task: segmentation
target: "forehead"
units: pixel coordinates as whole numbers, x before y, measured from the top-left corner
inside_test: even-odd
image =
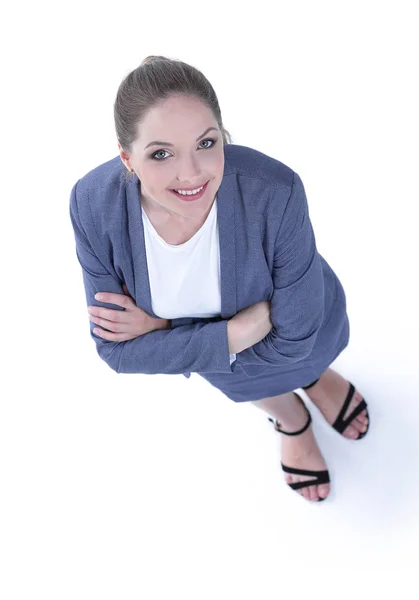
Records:
[[[203,130],[207,127],[216,124],[215,118],[210,108],[203,102],[197,98],[189,96],[176,96],[165,99],[159,102],[148,111],[141,123],[139,129],[141,135],[141,129],[144,134],[150,132],[164,132],[168,127],[175,130],[189,131],[193,134],[198,135],[197,128]]]

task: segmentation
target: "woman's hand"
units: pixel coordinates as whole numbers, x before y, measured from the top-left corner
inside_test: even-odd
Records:
[[[132,298],[129,294],[127,287],[123,284],[124,294],[109,293],[101,292],[99,297],[95,296],[97,300],[117,305],[126,309],[123,311],[92,306],[88,306],[89,319],[97,325],[101,325],[111,331],[106,331],[101,328],[96,328],[92,331],[97,335],[107,340],[120,342],[130,340],[155,330],[169,328],[169,322],[165,319],[154,318],[137,306]]]

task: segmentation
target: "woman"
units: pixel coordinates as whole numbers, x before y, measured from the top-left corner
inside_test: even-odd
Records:
[[[149,57],[121,82],[113,108],[120,155],[90,171],[72,187],[70,213],[75,235],[77,256],[82,268],[92,336],[100,357],[117,373],[199,374],[235,402],[249,401],[267,413],[276,430],[282,434],[281,456],[287,484],[309,501],[321,501],[330,493],[330,480],[326,464],[312,433],[310,413],[295,389],[302,388],[332,426],[347,439],[361,439],[368,429],[368,409],[360,393],[340,375],[328,367],[349,343],[349,326],[344,289],[335,273],[317,251],[303,184],[297,173],[279,161],[250,148],[232,144],[229,133],[224,128],[216,94],[202,73],[190,65],[163,57]]]

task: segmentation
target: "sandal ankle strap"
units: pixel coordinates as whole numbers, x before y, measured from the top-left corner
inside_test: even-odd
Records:
[[[308,421],[307,422],[303,428],[295,432],[288,432],[281,429],[279,421],[268,416],[268,420],[274,423],[275,430],[286,435],[298,435],[302,433],[307,430],[310,425],[312,421],[311,415],[307,408],[302,400],[299,395],[294,392],[295,396],[300,400],[305,410],[308,417]]]

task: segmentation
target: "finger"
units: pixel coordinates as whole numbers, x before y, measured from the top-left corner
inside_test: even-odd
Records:
[[[124,307],[129,307],[133,304],[133,300],[129,297],[124,294],[109,293],[101,292],[95,295],[95,299],[101,302],[118,305]],[[96,297],[100,294],[100,298]]]
[[[89,310],[89,314],[95,317],[99,317],[107,320],[112,322],[127,323],[129,322],[129,315],[127,314],[127,310],[121,311],[114,309],[109,309],[98,307],[93,307]]]
[[[127,341],[133,339],[137,336],[132,336],[128,334],[120,333],[114,333],[106,331],[100,328],[94,328],[93,333],[98,336],[109,341],[117,341],[115,342]]]
[[[124,323],[116,323],[109,320],[104,319],[94,316],[89,315],[89,320],[96,324],[106,328],[112,332],[119,333],[127,333],[126,328]]]

